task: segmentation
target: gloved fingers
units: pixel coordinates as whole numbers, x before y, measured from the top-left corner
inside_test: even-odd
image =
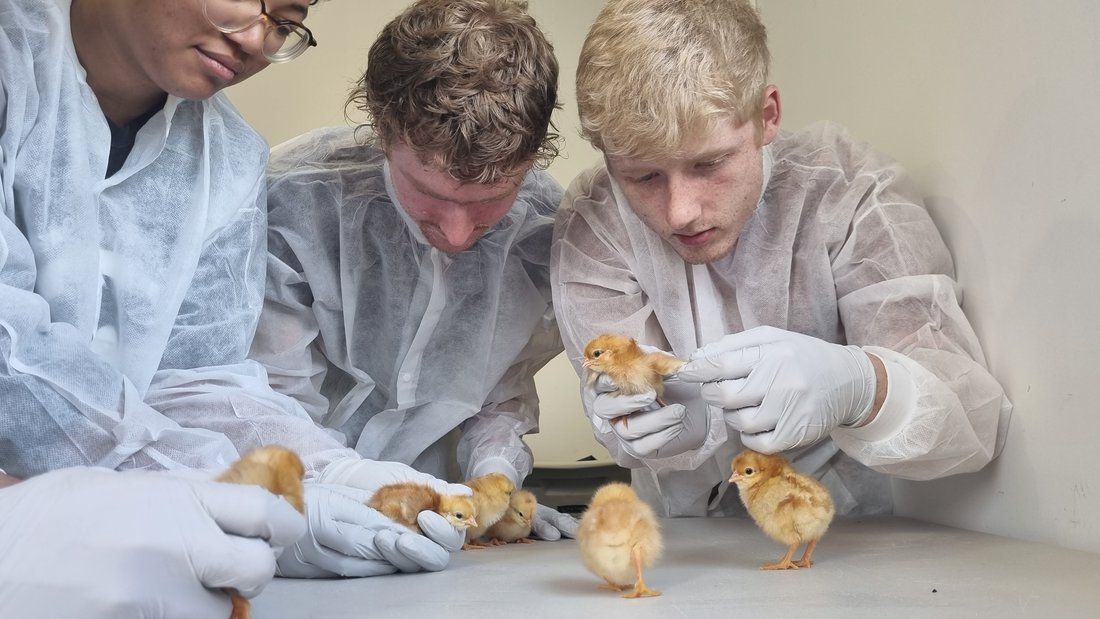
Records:
[[[595,397],[592,407],[592,413],[602,419],[609,420],[636,412],[645,409],[655,402],[657,392],[650,390],[640,394],[630,395],[624,395],[600,394]]]
[[[562,536],[561,532],[551,523],[536,515],[532,521],[532,534],[540,539],[551,541],[558,541]]]
[[[277,558],[276,575],[289,578],[330,578],[336,575],[335,571],[328,570],[309,562],[302,546],[306,542],[300,542],[299,544],[289,548]],[[313,544],[312,540],[307,544]]]
[[[438,488],[437,491],[449,495],[472,496],[473,492],[469,486],[463,484],[455,483],[442,482],[442,488]]]
[[[676,403],[650,411],[642,411],[634,413],[622,422],[612,424],[612,430],[622,439],[631,441],[666,430],[674,426],[682,425],[686,413],[686,409],[683,404]]]
[[[708,423],[705,409],[700,412],[684,408],[683,405],[675,404],[665,408],[678,407],[682,409],[679,414],[682,421],[666,428],[631,441],[624,441],[628,451],[639,458],[664,458],[674,456],[693,449],[698,449],[705,441]],[[632,416],[629,425],[634,425]]]
[[[350,556],[315,545],[304,549],[303,553],[294,555],[294,561],[299,561],[319,568],[319,575],[313,570],[303,569],[298,571],[284,559],[288,552],[279,561],[279,574],[285,576],[308,577],[330,577],[334,576],[351,577],[365,577],[389,574],[395,572],[397,568],[384,559],[372,544],[369,558]]]
[[[775,430],[779,421],[778,416],[770,413],[768,408],[763,406],[754,406],[724,411],[724,418],[727,426],[736,431],[745,434],[756,434]]]
[[[411,573],[420,571],[419,565],[409,558],[402,552],[398,548],[398,541],[402,535],[393,531],[380,531],[375,537],[375,544],[379,553],[384,560],[390,563],[399,571],[405,573]]]
[[[306,531],[306,520],[287,501],[257,486],[210,482],[192,484],[198,499],[220,528],[228,534],[251,538],[261,538],[268,541],[272,546],[288,546],[302,537]]]
[[[658,457],[665,457],[657,455],[667,446],[684,430],[682,425],[678,424],[634,440],[625,441],[629,451],[635,456],[642,459]],[[668,450],[664,450],[666,455],[674,455]]]
[[[401,571],[409,573],[423,570],[430,571],[440,571],[448,565],[450,554],[442,547],[424,536],[409,532],[391,537],[390,532],[384,532],[381,536],[379,549],[385,559],[389,561]]]
[[[190,557],[194,572],[201,583],[208,588],[235,588],[243,595],[250,598],[258,595],[273,577],[276,570],[276,558],[268,544],[261,540],[231,536],[227,536],[217,550],[212,552],[208,549],[191,553]]]
[[[761,453],[768,454],[778,453],[784,451],[784,447],[778,440],[778,434],[774,431],[751,434],[742,434],[741,437],[742,444],[747,448]]]
[[[424,535],[448,551],[453,552],[461,549],[465,540],[465,534],[453,526],[441,515],[435,512],[425,510],[418,514],[417,521]]]
[[[533,528],[541,528],[546,534],[536,532],[542,539],[558,539],[563,536],[569,538],[575,538],[579,524],[575,517],[539,503],[536,509],[536,517],[533,523]],[[540,523],[547,526],[539,527]],[[551,533],[548,528],[554,530]]]
[[[750,377],[738,379],[722,380],[704,383],[699,388],[701,398],[708,404],[722,409],[729,410],[757,406],[761,403],[766,392],[756,387]]]
[[[599,373],[595,382],[592,386],[597,394],[613,392],[618,390],[618,385],[611,379],[607,373]]]
[[[677,374],[681,380],[700,383],[745,378],[760,361],[763,357],[763,350],[759,345],[729,350],[720,350],[714,346],[726,340],[724,339],[695,351]]]

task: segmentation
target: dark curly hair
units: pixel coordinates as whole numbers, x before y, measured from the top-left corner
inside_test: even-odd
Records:
[[[375,139],[384,150],[401,141],[451,174],[457,181],[493,184],[530,165],[546,167],[558,153],[558,139],[551,117],[557,103],[558,66],[552,47],[526,9],[528,4],[512,0],[420,0],[386,25],[369,52],[368,66],[347,101],[368,115]]]

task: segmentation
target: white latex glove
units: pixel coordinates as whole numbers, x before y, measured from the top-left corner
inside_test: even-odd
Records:
[[[450,553],[462,547],[462,536],[441,515],[426,510],[418,516],[418,523],[426,535],[419,535],[366,505],[371,495],[365,491],[345,486],[307,481],[305,487],[305,496],[308,531],[298,542],[280,555],[278,561],[279,576],[302,578],[359,577],[382,575],[397,572],[440,571],[448,565]],[[437,539],[447,540],[447,546],[437,543]]]
[[[35,618],[78,617],[93,619],[133,618],[152,619],[204,619],[229,616],[232,604],[222,588],[231,587],[252,598],[271,580],[275,570],[275,548],[291,544],[305,532],[305,519],[284,500],[257,486],[228,484],[139,471],[121,473],[97,468],[70,468],[48,473],[0,490],[0,607],[5,617]]]
[[[572,515],[562,513],[550,507],[538,504],[532,524],[532,533],[540,539],[551,541],[555,541],[563,537],[572,539],[576,537],[578,522]]]
[[[872,410],[875,398],[876,382],[874,368],[867,354],[857,347],[833,344],[814,337],[770,327],[759,327],[737,334],[729,335],[694,352],[678,376],[683,380],[703,383],[700,394],[708,404],[724,409],[726,424],[740,433],[744,446],[765,453],[775,453],[818,442],[839,426],[858,426],[865,422]]]
[[[582,393],[582,399],[587,410],[591,411],[593,425],[598,432],[604,433],[609,428],[627,453],[639,459],[671,457],[701,447],[707,435],[707,413],[703,406],[697,406],[698,410],[689,409],[677,401],[660,408],[656,403],[656,394],[653,390],[635,395],[614,395],[610,393],[618,388],[606,375],[601,374],[595,383],[590,385],[586,380]],[[683,384],[674,377],[666,380],[665,400],[669,401],[678,399],[677,391],[683,389]],[[629,419],[612,423],[613,419],[630,414]],[[643,347],[647,352],[655,349]]]

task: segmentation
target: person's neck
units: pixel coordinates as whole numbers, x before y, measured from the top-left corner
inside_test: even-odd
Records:
[[[112,28],[120,22],[108,13],[111,3],[97,0],[72,0],[70,25],[75,49],[79,61],[87,73],[87,82],[94,93],[105,116],[116,125],[124,126],[155,107],[162,106],[166,98],[166,93],[144,78],[139,67],[124,53],[121,44],[125,35]]]

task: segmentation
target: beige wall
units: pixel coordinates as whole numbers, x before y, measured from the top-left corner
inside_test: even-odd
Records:
[[[1100,552],[1100,319],[1096,269],[1100,264],[1100,149],[1100,121],[1096,112],[1100,88],[1100,5],[1089,0],[1037,3],[1031,0],[881,0],[759,0],[774,54],[773,77],[784,97],[786,126],[793,129],[818,119],[835,119],[902,161],[926,191],[929,207],[955,257],[966,309],[984,345],[989,364],[1017,406],[1002,457],[983,472],[926,483],[896,483],[897,505],[902,513],[963,527]]]
[[[773,76],[783,95],[785,128],[797,128],[817,119],[834,119],[902,161],[924,186],[930,208],[956,258],[966,309],[982,339],[990,365],[1017,405],[1004,455],[983,472],[933,482],[896,484],[898,508],[904,514],[973,529],[1100,552],[1100,361],[1100,298],[1095,271],[1100,262],[1100,216],[1095,205],[1100,192],[1100,121],[1094,113],[1100,93],[1100,5],[1087,0],[1036,3],[1032,0],[829,0],[757,0],[769,29],[774,61]],[[309,20],[322,45],[289,65],[272,68],[230,93],[245,114],[274,143],[319,125],[342,123],[345,91],[365,63],[365,52],[380,26],[407,3],[401,1],[334,0],[322,5]],[[563,69],[562,92],[566,107],[556,120],[567,140],[567,157],[550,169],[564,185],[596,156],[577,136],[571,83],[581,39],[602,3],[597,0],[532,0],[531,8],[558,48]],[[590,454],[607,457],[592,440],[579,410],[575,376],[560,357],[539,378],[545,431],[562,440],[532,440],[541,462],[571,460]]]

